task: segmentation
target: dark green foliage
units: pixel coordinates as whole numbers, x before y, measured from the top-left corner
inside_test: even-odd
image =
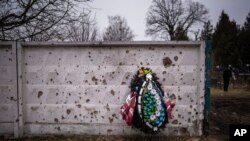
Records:
[[[158,82],[160,81],[158,81],[159,79],[156,75],[155,73],[152,73],[153,78],[152,76],[152,78],[155,83],[156,84],[159,89],[160,87],[160,90],[164,97],[164,92],[161,87],[162,84]]]
[[[139,90],[140,90],[143,83],[146,79],[146,76],[144,75],[140,77],[139,76],[137,73],[136,75],[134,75],[130,83],[131,92],[132,91],[138,91],[139,94]],[[152,77],[153,75],[152,79],[156,84],[158,88],[161,88],[161,84],[157,81],[160,79],[157,77],[155,73],[152,73]],[[164,93],[162,89],[160,89],[163,95],[164,97]],[[146,69],[148,69],[147,67]]]
[[[131,91],[138,91],[141,87],[143,82],[145,81],[146,77],[145,76],[139,77],[138,77],[137,73],[136,75],[134,75],[130,84]]]
[[[240,58],[239,58],[241,62],[245,64],[250,63],[250,13],[248,13],[248,17],[247,15],[246,20],[243,27],[242,26],[241,33],[239,35],[239,44],[241,48],[240,49]]]
[[[239,27],[237,26],[235,21],[230,21],[229,17],[223,10],[220,17],[220,18],[216,26],[215,31],[212,38],[213,40],[212,45],[213,43],[213,53],[214,65],[226,65],[230,64],[235,65],[237,64],[237,60],[239,57],[240,56],[239,49],[238,41]]]
[[[187,35],[187,31],[186,31],[180,26],[179,25],[176,29],[176,32],[174,33],[175,35],[175,40],[189,40],[188,36]]]
[[[208,19],[208,21],[204,23],[203,28],[201,32],[201,40],[211,40],[212,39],[213,31],[213,26],[212,26],[210,21]]]
[[[214,33],[212,37],[212,43],[213,49],[212,47],[213,59],[214,65],[222,65],[226,66],[229,64],[241,68],[245,66],[244,64],[249,64],[250,62],[250,13],[249,13],[243,26],[241,27],[237,25],[235,21],[231,21],[228,15],[223,11],[222,12],[220,18],[216,26]]]

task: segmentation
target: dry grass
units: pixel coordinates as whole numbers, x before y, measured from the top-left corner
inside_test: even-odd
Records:
[[[250,88],[228,88],[230,89],[226,92],[223,91],[223,89],[213,88],[211,88],[211,96],[241,96],[250,95]]]

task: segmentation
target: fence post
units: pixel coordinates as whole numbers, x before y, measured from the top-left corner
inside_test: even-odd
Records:
[[[211,81],[210,77],[212,64],[211,53],[212,45],[211,47],[211,42],[212,41],[209,40],[205,41],[205,99],[204,112],[203,131],[204,135],[209,135],[209,121],[210,105],[210,91]]]

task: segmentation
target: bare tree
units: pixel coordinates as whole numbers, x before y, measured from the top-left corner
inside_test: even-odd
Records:
[[[184,32],[189,32],[188,29],[197,23],[206,21],[206,16],[208,12],[208,11],[203,4],[199,3],[200,2],[186,1],[184,4],[182,0],[153,0],[152,4],[147,14],[146,21],[147,28],[146,33],[147,35],[156,36],[160,36],[160,37],[165,39],[176,40],[176,38],[175,34],[178,28],[182,28]]]
[[[103,35],[103,40],[106,41],[128,41],[133,40],[134,36],[133,32],[132,31],[127,24],[126,19],[119,16],[110,16],[108,17],[109,21],[109,25],[106,29],[105,33]]]
[[[82,5],[87,4],[85,3],[91,0],[1,0],[0,5],[1,9],[0,10],[0,40],[14,40],[18,39],[25,40],[51,40],[51,37],[55,37],[63,41],[63,37],[64,31],[62,30],[64,26],[79,19],[79,17],[84,15],[77,13],[83,13],[78,11],[77,4],[82,3]]]
[[[200,35],[201,33],[199,27],[198,29],[192,30],[189,31],[194,35],[194,40],[196,41],[200,40]]]
[[[200,33],[200,29],[198,29],[198,30],[194,32],[195,37],[195,41],[199,40],[198,39],[198,37]]]
[[[98,40],[97,38],[98,34],[98,30],[96,25],[95,18],[91,19],[91,16],[89,15],[86,16],[81,18],[83,19],[79,20],[81,21],[74,22],[70,24],[67,28],[68,28],[68,32],[69,34],[67,38],[68,40],[73,41],[93,41]]]

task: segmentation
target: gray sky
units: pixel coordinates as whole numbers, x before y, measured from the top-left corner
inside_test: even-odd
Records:
[[[119,15],[125,18],[126,19],[128,24],[133,31],[134,34],[136,35],[135,40],[151,40],[151,37],[147,37],[145,34],[146,26],[146,14],[151,4],[152,0],[94,0],[92,4],[90,4],[94,9],[96,16],[97,23],[101,33],[103,33],[105,28],[108,26],[108,20],[107,16],[110,16]],[[222,10],[224,10],[229,16],[231,20],[233,19],[239,24],[243,24],[247,15],[250,11],[250,0],[194,0],[202,3],[206,6],[209,11],[209,18],[212,22],[214,26],[217,22]]]

